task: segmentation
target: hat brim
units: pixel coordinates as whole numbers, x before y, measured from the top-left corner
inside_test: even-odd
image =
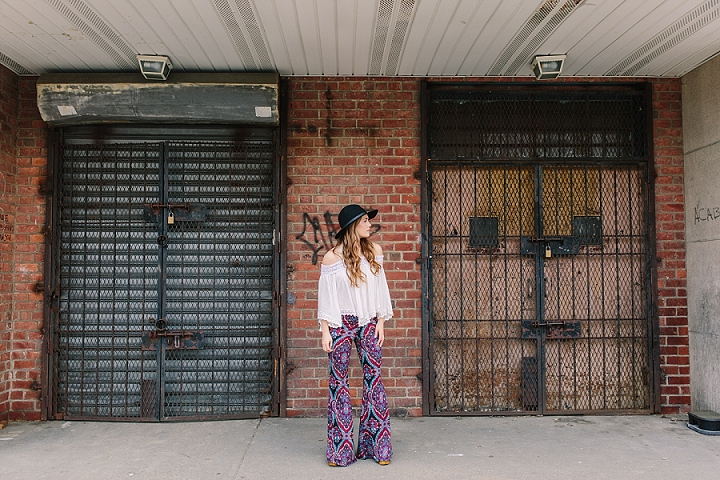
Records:
[[[369,219],[373,219],[377,215],[378,211],[377,208],[369,211],[359,214],[350,220],[345,228],[342,229],[334,235],[334,239],[338,240],[342,239],[348,227],[361,218],[365,215],[367,215]]]

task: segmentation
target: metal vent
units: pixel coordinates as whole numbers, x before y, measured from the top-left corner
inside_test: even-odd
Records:
[[[720,0],[709,0],[698,7],[664,30],[627,56],[605,74],[609,76],[624,75],[633,75],[656,58],[682,41],[715,19],[720,15]]]
[[[89,7],[81,0],[47,0],[51,5],[69,20],[112,58],[119,67],[128,70],[135,69],[135,58],[136,52],[103,20]],[[73,7],[77,12],[73,11]]]
[[[501,75],[507,64],[515,57],[513,63],[505,70],[504,74],[516,74],[519,69],[528,62],[529,57],[553,32],[572,11],[580,4],[583,0],[569,0],[562,4],[559,0],[548,0],[537,10],[504,50],[489,70],[488,75]],[[517,52],[523,44],[527,44],[518,55]]]
[[[402,0],[398,2],[391,0],[381,0],[377,14],[375,32],[373,43],[371,62],[369,71],[371,75],[377,75],[383,73],[387,75],[396,75],[400,56],[416,0]],[[392,30],[392,38],[388,36]],[[387,47],[389,40],[389,49]]]
[[[372,54],[370,69],[369,74],[376,75],[380,74],[389,28],[390,21],[393,9],[393,0],[381,0],[378,8]]]
[[[272,64],[261,32],[259,28],[255,14],[248,0],[235,0],[236,5],[244,22],[246,28],[249,34],[259,60],[260,66],[263,70],[272,70]]]
[[[247,68],[252,69],[256,69],[257,65],[252,55],[243,33],[238,23],[235,15],[227,0],[214,0],[214,3],[224,22],[232,38],[241,57]]]
[[[412,13],[415,4],[415,0],[402,0],[400,6],[396,21],[392,39],[391,41],[385,73],[387,75],[396,75],[401,52]]]
[[[37,74],[25,68],[21,65],[13,60],[9,57],[0,52],[0,63],[15,73],[19,75],[35,75]]]

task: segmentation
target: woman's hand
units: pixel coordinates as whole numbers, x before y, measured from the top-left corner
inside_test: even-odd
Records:
[[[384,319],[378,319],[375,330],[375,337],[377,341],[378,346],[382,347],[384,340]]]
[[[322,336],[321,343],[322,347],[325,352],[329,353],[333,351],[332,346],[333,340],[329,330],[329,327],[327,321],[323,320],[321,322],[321,328]]]

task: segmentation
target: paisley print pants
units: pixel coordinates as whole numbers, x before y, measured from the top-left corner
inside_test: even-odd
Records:
[[[328,414],[327,461],[340,466],[347,466],[359,459],[371,458],[378,462],[391,460],[392,453],[390,423],[387,399],[381,376],[382,353],[375,337],[376,320],[359,328],[357,316],[343,316],[343,327],[329,329],[333,340],[333,351],[328,354],[330,362]],[[348,366],[353,342],[355,343],[363,370],[363,392],[357,453],[354,452],[353,437],[353,420],[348,378]]]

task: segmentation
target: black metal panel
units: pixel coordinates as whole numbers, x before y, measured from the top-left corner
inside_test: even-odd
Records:
[[[64,145],[60,213],[60,312],[57,333],[58,342],[56,411],[70,418],[125,418],[148,419],[198,418],[232,418],[270,414],[273,390],[273,323],[275,198],[274,181],[275,144],[273,135],[241,141],[133,143],[129,141],[89,144],[76,138]],[[173,212],[175,221],[168,223],[168,213]]]
[[[552,87],[521,88],[496,85],[474,86],[433,85],[429,92],[428,107],[428,154],[430,159],[521,159],[525,158],[566,159],[646,159],[645,104],[644,92],[640,89],[624,87],[578,87],[562,90]]]
[[[273,317],[272,305],[273,287],[273,144],[269,142],[210,144],[181,142],[168,144],[167,203],[202,204],[208,206],[205,221],[181,221],[167,226],[165,314],[169,330],[199,330],[204,332],[204,350],[166,352],[164,370],[165,382],[164,417],[228,414],[269,413],[271,401]]]
[[[525,166],[505,166],[453,165],[432,162],[428,165],[430,208],[429,214],[431,259],[429,273],[432,289],[429,293],[432,325],[433,376],[434,413],[481,413],[522,411],[523,358],[537,356],[538,348],[536,342],[523,341],[521,337],[521,322],[537,318],[534,291],[535,273],[535,259],[521,253],[520,240],[523,235],[533,232],[535,227],[532,207],[534,191],[533,169]],[[468,219],[476,217],[497,218],[498,248],[476,248],[472,246],[471,225]]]
[[[573,219],[573,235],[578,239],[578,243],[584,245],[602,245],[602,220],[600,216],[575,216]]]
[[[424,209],[428,244],[426,288],[429,341],[426,350],[430,367],[425,397],[431,400],[429,414],[485,414],[543,412],[647,412],[652,406],[650,333],[652,326],[650,242],[648,223],[646,97],[642,89],[622,86],[531,86],[431,84],[427,86],[424,110],[427,125],[424,146],[427,181]]]
[[[470,217],[469,220],[470,224],[469,229],[469,246],[472,248],[496,248],[498,245],[498,218],[494,217]]]
[[[61,170],[60,225],[60,295],[57,331],[58,343],[58,381],[56,411],[69,416],[142,418],[148,413],[141,410],[143,382],[156,379],[159,372],[156,353],[142,351],[141,334],[154,326],[147,321],[158,312],[158,267],[157,226],[145,222],[142,205],[159,199],[162,149],[158,142],[133,145],[100,145],[65,146]]]
[[[429,162],[431,260],[430,264],[434,407],[436,413],[485,413],[582,411],[645,411],[650,407],[647,284],[647,236],[644,199],[639,195],[646,170],[640,166],[522,166]],[[472,221],[480,215],[499,220],[497,248],[478,248]],[[603,232],[601,240],[591,234],[572,236],[578,218],[601,219],[602,225],[592,224],[592,232]],[[528,379],[531,371],[538,371],[535,384]],[[534,370],[528,366],[528,357],[536,358]],[[530,384],[538,386],[528,394]]]

